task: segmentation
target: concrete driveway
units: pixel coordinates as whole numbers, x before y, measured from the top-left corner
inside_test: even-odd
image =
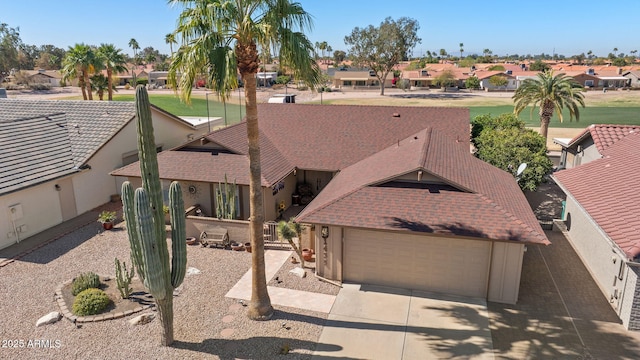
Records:
[[[426,292],[367,285],[345,284],[338,294],[319,340],[313,359],[339,358],[344,359],[420,359],[443,358],[456,359],[493,359],[493,348],[486,301],[479,299],[444,295]]]

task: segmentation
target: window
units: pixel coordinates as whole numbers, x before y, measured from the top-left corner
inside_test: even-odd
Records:
[[[352,86],[352,81],[350,80],[344,80],[343,85],[346,86]]]
[[[592,84],[594,84],[593,80],[585,80],[585,86],[589,86],[590,87],[595,86]]]
[[[356,81],[356,86],[366,86],[366,82],[364,81]]]

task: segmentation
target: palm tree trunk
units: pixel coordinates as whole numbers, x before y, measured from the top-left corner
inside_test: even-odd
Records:
[[[550,122],[550,120],[553,114],[554,108],[555,108],[553,102],[546,101],[540,109],[540,119],[541,123],[540,130],[540,134],[544,137],[546,142],[548,135],[548,129]]]
[[[89,78],[88,73],[87,71],[83,71],[84,80],[85,86],[89,100],[93,100],[91,86]]]
[[[246,114],[250,170],[250,237],[252,248],[252,295],[249,307],[249,317],[254,320],[268,320],[274,314],[267,289],[265,269],[263,233],[264,215],[261,182],[261,174],[258,117],[256,98],[256,73],[246,73],[242,75],[245,88]]]
[[[88,99],[87,97],[86,90],[84,82],[84,78],[85,77],[81,76],[79,77],[78,78],[78,85],[81,89],[83,97],[83,100],[87,100]]]
[[[112,69],[107,67],[108,91],[108,101],[112,101],[112,97],[113,93],[112,86],[113,79],[112,78]]]
[[[259,58],[255,42],[251,41],[247,43],[237,42],[235,50],[238,66],[245,88],[246,122],[247,131],[250,174],[250,215],[249,219],[250,235],[250,240],[252,248],[252,294],[248,310],[249,318],[255,320],[269,320],[273,314],[273,310],[267,289],[264,255],[263,226],[264,222],[264,215],[261,182],[261,171],[258,114],[256,98],[256,77],[259,67]]]

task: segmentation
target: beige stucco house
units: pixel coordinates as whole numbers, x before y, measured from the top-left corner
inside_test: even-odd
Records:
[[[591,127],[587,132],[598,135],[591,137],[592,147],[599,149],[601,156],[588,162],[583,162],[578,166],[557,172],[553,177],[566,195],[566,204],[564,212],[564,221],[567,237],[600,288],[603,294],[628,329],[640,330],[640,231],[640,193],[637,186],[640,182],[640,129],[629,129],[623,134],[616,129],[601,128],[596,131]]]
[[[134,102],[68,101],[0,99],[0,210],[0,249],[92,209],[109,201],[111,196],[119,193],[121,181],[108,175],[110,171],[137,160]],[[184,143],[194,136],[195,129],[188,123],[172,115],[152,106],[152,113],[158,150],[171,148]]]
[[[412,107],[258,104],[259,117],[264,214],[265,220],[275,220],[282,214],[299,213],[296,220],[308,226],[311,243],[304,245],[315,249],[317,275],[334,281],[376,284],[483,298],[498,302],[513,303],[517,302],[523,254],[527,245],[548,244],[547,240],[513,176],[475,158],[470,154],[468,109]],[[167,187],[170,180],[181,180],[187,208],[199,203],[205,217],[187,217],[187,236],[197,236],[208,222],[228,229],[232,241],[247,242],[248,226],[248,167],[246,122],[213,132],[178,148],[158,154],[159,172]],[[226,177],[238,186],[236,220],[215,220],[215,189]],[[112,172],[113,176],[128,177],[137,187],[140,176],[139,164],[132,164]]]

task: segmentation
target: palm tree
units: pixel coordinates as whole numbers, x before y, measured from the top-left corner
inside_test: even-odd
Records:
[[[121,49],[116,48],[114,44],[101,44],[97,50],[97,54],[107,73],[107,78],[108,84],[107,88],[108,94],[108,100],[112,102],[113,94],[115,87],[113,84],[113,75],[114,71],[117,73],[128,71],[125,66],[126,60]]]
[[[137,50],[141,49],[140,48],[138,43],[136,39],[135,38],[131,38],[128,44],[132,49],[134,52],[134,63],[138,62],[137,61]]]
[[[245,86],[246,120],[250,177],[250,237],[252,250],[252,295],[248,310],[249,318],[256,320],[265,320],[271,318],[273,311],[266,285],[263,234],[264,213],[262,199],[258,114],[256,99],[256,77],[259,67],[257,44],[278,44],[280,63],[291,71],[296,78],[303,80],[313,89],[319,81],[319,67],[312,57],[313,45],[302,32],[311,27],[311,17],[300,5],[289,0],[171,0],[172,4],[179,4],[185,7],[179,18],[175,33],[180,35],[184,44],[176,53],[170,66],[169,81],[172,85],[179,85],[182,100],[189,101],[193,82],[199,74],[206,74],[208,85],[226,99],[238,85],[238,71]]]
[[[528,105],[533,105],[532,112],[536,106],[540,106],[539,114],[541,123],[540,132],[542,136],[546,139],[550,120],[555,112],[561,123],[563,120],[562,112],[565,107],[569,109],[570,117],[570,122],[575,117],[579,122],[579,110],[578,105],[585,106],[584,101],[583,87],[571,77],[562,73],[555,76],[553,71],[546,71],[538,74],[537,79],[525,79],[515,93],[513,97],[515,103],[514,112],[518,116]]]
[[[96,64],[96,56],[91,46],[82,43],[69,47],[62,64],[63,81],[72,78],[78,78],[78,84],[82,91],[84,100],[93,100],[92,92],[90,83],[89,74],[94,71]]]
[[[328,44],[326,41],[323,41],[319,43],[318,47],[321,52],[321,59],[324,60],[324,53],[327,48]]]
[[[172,46],[173,44],[177,44],[174,33],[170,33],[165,35],[165,41],[168,45],[169,43],[170,49],[171,57],[173,57],[173,50]]]
[[[463,57],[463,56],[464,48],[463,50],[464,45],[463,43],[459,43],[460,51],[460,59],[464,58]]]
[[[110,88],[112,85],[107,77],[102,74],[98,74],[91,77],[91,84],[92,90],[96,92],[100,100],[102,101],[104,96],[104,92],[107,91],[111,93]]]

